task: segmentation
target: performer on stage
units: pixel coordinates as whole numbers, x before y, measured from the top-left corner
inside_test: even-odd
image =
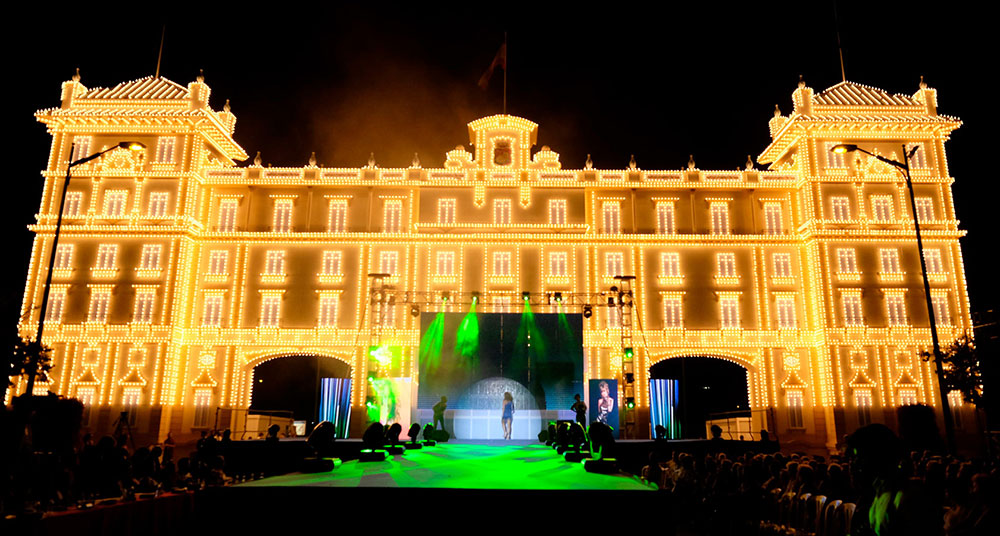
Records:
[[[447,396],[442,396],[439,402],[433,406],[433,424],[436,430],[444,430],[444,413],[447,407]],[[438,423],[440,420],[440,427],[438,427]]]
[[[599,413],[597,419],[601,423],[608,425],[608,416],[614,409],[615,400],[610,395],[610,385],[605,381],[601,381],[599,385],[601,396],[598,403],[598,409]]]
[[[575,401],[570,409],[576,413],[576,420],[585,430],[587,426],[586,418],[587,420],[587,406],[582,402],[580,393],[574,396]]]
[[[504,392],[504,399],[502,405],[502,416],[501,421],[504,432],[504,439],[511,440],[512,423],[512,419],[514,411],[514,401],[510,392]]]

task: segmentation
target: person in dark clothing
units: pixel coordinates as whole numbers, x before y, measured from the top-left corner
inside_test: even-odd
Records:
[[[580,423],[585,429],[587,422],[587,408],[586,404],[582,402],[581,395],[577,394],[574,397],[575,401],[570,409],[576,413],[576,422]]]
[[[442,396],[439,402],[433,406],[433,424],[436,430],[445,430],[444,425],[444,413],[447,408],[447,396]],[[440,421],[440,426],[437,425]]]

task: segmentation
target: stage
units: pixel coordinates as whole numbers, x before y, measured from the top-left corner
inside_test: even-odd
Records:
[[[394,456],[383,462],[347,461],[332,471],[323,473],[292,473],[221,488],[211,488],[204,491],[197,505],[204,519],[226,520],[219,528],[231,531],[236,527],[254,530],[263,519],[276,514],[285,519],[301,519],[316,515],[356,519],[374,514],[379,524],[404,515],[420,516],[431,515],[432,521],[485,521],[502,511],[508,522],[525,514],[593,514],[594,507],[604,512],[611,504],[651,505],[659,494],[633,476],[625,474],[607,475],[587,473],[581,463],[568,463],[553,448],[537,442],[513,441],[469,441],[444,443]]]

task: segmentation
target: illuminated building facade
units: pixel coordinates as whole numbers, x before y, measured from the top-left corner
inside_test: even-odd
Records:
[[[757,158],[768,170],[700,171],[693,160],[682,170],[604,169],[563,169],[558,154],[545,146],[533,153],[538,125],[521,118],[498,114],[468,123],[472,152],[461,146],[447,153],[444,168],[380,168],[373,160],[362,168],[295,168],[235,167],[249,157],[233,138],[236,117],[227,108],[213,111],[203,79],[182,86],[162,78],[146,78],[105,89],[86,89],[77,78],[62,84],[62,106],[36,113],[53,137],[24,299],[22,332],[30,336],[38,317],[66,162],[128,139],[145,143],[147,152],[115,151],[73,171],[55,264],[44,341],[55,348],[51,379],[36,386],[85,401],[91,428],[107,428],[121,409],[132,409],[137,434],[184,436],[215,424],[216,407],[223,419],[251,403],[253,367],[273,358],[309,354],[342,360],[352,368],[354,421],[363,417],[370,339],[407,348],[401,362],[381,374],[414,377],[420,318],[409,313],[462,306],[435,300],[443,291],[458,297],[480,292],[480,311],[518,312],[521,293],[529,291],[544,312],[556,291],[568,297],[562,306],[581,313],[584,302],[594,305],[584,323],[585,379],[621,377],[622,329],[630,331],[635,349],[635,393],[641,431],[648,400],[649,366],[667,358],[699,356],[729,360],[747,369],[750,407],[767,415],[762,424],[788,443],[823,448],[867,421],[893,423],[895,406],[918,402],[940,405],[933,365],[919,358],[931,343],[909,197],[898,171],[861,153],[841,155],[829,151],[836,143],[854,143],[879,155],[901,159],[901,145],[919,145],[912,172],[938,324],[943,344],[972,329],[944,142],[961,121],[937,113],[936,91],[923,85],[910,97],[845,81],[817,94],[800,82],[789,116],[777,110],[769,125],[773,141]],[[599,301],[618,275],[635,275],[633,319]],[[384,273],[394,299],[371,303],[371,273]]]

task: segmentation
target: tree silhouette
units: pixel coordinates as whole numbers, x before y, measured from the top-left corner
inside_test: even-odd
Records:
[[[943,381],[947,392],[959,391],[962,395],[964,401],[980,407],[983,400],[982,373],[974,342],[968,335],[964,335],[951,344],[940,349],[944,375]],[[934,358],[930,353],[924,352],[924,359],[928,360]]]
[[[47,381],[48,373],[51,369],[51,348],[37,341],[24,339],[16,331],[9,346],[7,373],[9,387],[15,384],[14,378],[18,378],[27,374],[31,373],[30,367],[33,356],[37,356],[37,364],[38,362],[36,381]]]

